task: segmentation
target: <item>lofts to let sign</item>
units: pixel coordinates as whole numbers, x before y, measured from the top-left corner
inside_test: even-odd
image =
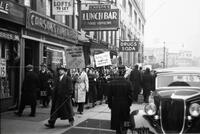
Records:
[[[81,11],[81,27],[85,30],[89,30],[93,31],[98,30],[118,30],[119,26],[119,9],[116,8],[111,5],[88,5],[90,6]]]

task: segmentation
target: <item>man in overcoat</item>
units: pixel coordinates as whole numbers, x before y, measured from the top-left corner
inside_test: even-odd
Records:
[[[143,91],[144,101],[145,103],[149,103],[149,97],[152,90],[153,92],[153,77],[150,71],[150,68],[146,68],[145,73],[144,71],[142,78],[143,76],[142,80],[143,79],[142,83]]]
[[[29,116],[30,116],[34,117],[36,112],[37,97],[37,93],[39,90],[40,85],[39,81],[39,77],[33,70],[33,65],[30,65],[30,64],[26,66],[26,70],[27,70],[24,81],[23,80],[22,91],[21,100],[18,112],[15,112],[16,115],[21,116],[26,105],[30,105],[31,107],[31,112]]]
[[[66,67],[62,66],[58,68],[59,77],[56,80],[55,84],[55,88],[52,95],[52,104],[50,118],[45,126],[49,128],[54,128],[55,123],[58,117],[59,118],[62,120],[64,120],[68,119],[69,121],[69,126],[73,126],[74,120],[74,113],[72,105],[71,97],[73,93],[72,83],[72,79],[68,76],[65,73],[65,68]]]
[[[119,76],[117,77],[109,83],[108,100],[108,105],[111,110],[111,129],[116,130],[116,132],[117,134],[121,134],[123,130],[121,129],[123,128],[125,123],[129,121],[130,116],[130,107],[132,103],[133,96],[133,92],[131,82],[125,79],[124,77],[125,71],[125,67],[123,66],[119,67],[118,66],[118,70]]]
[[[141,87],[141,82],[142,78],[141,80],[141,74],[139,70],[138,69],[138,65],[137,64],[133,67],[135,68],[131,71],[130,78],[129,78],[132,84],[133,88],[133,94],[134,94],[133,98],[134,100],[132,101],[137,102],[138,102],[138,94],[140,93]]]

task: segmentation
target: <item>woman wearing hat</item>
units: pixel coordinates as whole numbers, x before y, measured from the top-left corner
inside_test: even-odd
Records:
[[[77,78],[75,84],[75,100],[78,104],[78,108],[77,110],[81,115],[83,112],[84,108],[84,104],[86,101],[86,93],[88,92],[89,88],[89,83],[87,73],[86,74],[85,69],[81,68],[78,71]]]

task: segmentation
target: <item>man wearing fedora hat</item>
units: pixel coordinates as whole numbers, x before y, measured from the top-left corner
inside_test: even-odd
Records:
[[[50,118],[45,126],[49,128],[54,128],[55,123],[58,117],[59,118],[62,120],[64,120],[68,119],[69,121],[69,125],[72,126],[73,126],[74,120],[73,115],[74,117],[74,113],[72,105],[71,97],[73,93],[72,81],[71,77],[67,76],[66,72],[65,74],[65,70],[66,70],[64,66],[60,66],[59,68],[58,66],[58,73],[59,75],[55,82],[55,86],[54,91],[52,95],[52,104]]]
[[[37,91],[38,93],[40,83],[39,82],[39,78],[37,74],[33,71],[33,65],[30,64],[26,66],[27,73],[26,73],[24,81],[23,80],[22,91],[21,100],[18,112],[15,112],[16,115],[21,116],[26,105],[31,105],[31,112],[29,116],[30,116],[34,117],[35,115],[36,109]]]

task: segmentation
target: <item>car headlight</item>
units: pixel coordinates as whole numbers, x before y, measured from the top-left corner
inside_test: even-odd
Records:
[[[151,104],[147,104],[144,108],[144,112],[145,110],[146,114],[150,115],[154,115],[156,112],[156,105],[153,103],[149,103]]]
[[[189,110],[190,114],[194,117],[196,117],[200,115],[200,105],[196,103],[194,103],[190,105]]]

